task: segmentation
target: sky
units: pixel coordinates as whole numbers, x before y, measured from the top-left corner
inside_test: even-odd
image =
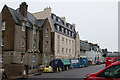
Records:
[[[78,31],[80,36],[80,39],[83,40],[88,40],[88,42],[96,43],[102,48],[107,48],[109,52],[110,51],[118,51],[118,0],[68,0],[70,1],[66,0],[67,1],[63,0],[35,0],[31,2],[32,1],[26,0],[1,0],[0,3],[0,11],[1,11],[5,3],[8,7],[10,7],[14,9],[18,8],[20,3],[26,1],[28,5],[28,11],[32,13],[43,11],[44,8],[47,7],[51,7],[52,9],[52,13],[55,13],[57,16],[62,17],[66,17],[66,22],[73,23],[77,24],[76,25],[76,31]]]

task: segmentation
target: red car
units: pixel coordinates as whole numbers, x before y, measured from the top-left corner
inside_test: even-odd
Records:
[[[105,68],[97,73],[95,73],[87,74],[85,78],[83,79],[86,80],[120,80],[120,61],[116,61],[118,62],[115,62]]]
[[[116,62],[115,61],[115,57],[107,57],[106,60],[106,67],[112,63]]]

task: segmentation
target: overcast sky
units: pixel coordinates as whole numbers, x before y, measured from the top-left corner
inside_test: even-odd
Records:
[[[78,0],[69,0],[69,3],[68,1],[60,0],[57,1],[53,0],[54,1],[50,0],[43,1],[41,0],[34,0],[34,2],[31,2],[27,0],[15,0],[17,1],[9,0],[1,0],[0,3],[0,12],[4,5],[4,4],[8,4],[6,5],[14,9],[18,8],[20,3],[24,1],[26,1],[28,5],[28,11],[32,13],[38,12],[41,11],[46,7],[51,7],[52,9],[52,13],[54,13],[58,16],[62,17],[64,16],[66,17],[66,21],[70,23],[75,23],[76,25],[76,31],[78,31],[80,36],[80,39],[83,40],[88,40],[88,42],[97,43],[102,48],[106,48],[110,51],[118,51],[118,0]]]

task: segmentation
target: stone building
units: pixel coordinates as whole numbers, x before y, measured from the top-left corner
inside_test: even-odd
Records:
[[[47,9],[46,7],[43,11],[34,13],[33,15],[38,19],[43,19],[48,18],[48,21],[49,19],[52,35],[52,51],[54,55],[54,59],[59,58],[63,59],[65,58],[69,59],[70,58],[75,58],[79,56],[77,55],[81,52],[79,50],[81,49],[74,49],[76,48],[80,48],[79,45],[80,44],[79,41],[79,33],[77,33],[77,37],[76,38],[75,24],[71,24],[66,22],[66,18],[64,17],[60,17],[56,15],[53,13],[51,13],[51,9],[49,6]]]
[[[45,64],[45,45],[47,42],[47,47],[46,54],[50,55],[51,57],[50,51],[51,53],[51,31],[50,24],[47,18],[38,20],[27,10],[28,6],[25,2],[22,2],[20,5],[20,7],[16,9],[15,10],[11,8],[6,5],[3,8],[1,12],[2,14],[2,26],[1,24],[2,31],[2,35],[1,44],[2,48],[3,62],[3,68],[5,64],[14,63],[21,63],[29,66],[29,69],[33,69],[39,67],[39,65],[44,64]],[[46,66],[50,60],[50,56],[48,59],[47,57],[47,61]],[[44,36],[45,35],[47,36]]]

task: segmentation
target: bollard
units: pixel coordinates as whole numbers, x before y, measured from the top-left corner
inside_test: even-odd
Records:
[[[57,72],[60,72],[58,70],[58,66],[57,68]]]
[[[67,65],[67,69],[68,71],[68,67]]]

